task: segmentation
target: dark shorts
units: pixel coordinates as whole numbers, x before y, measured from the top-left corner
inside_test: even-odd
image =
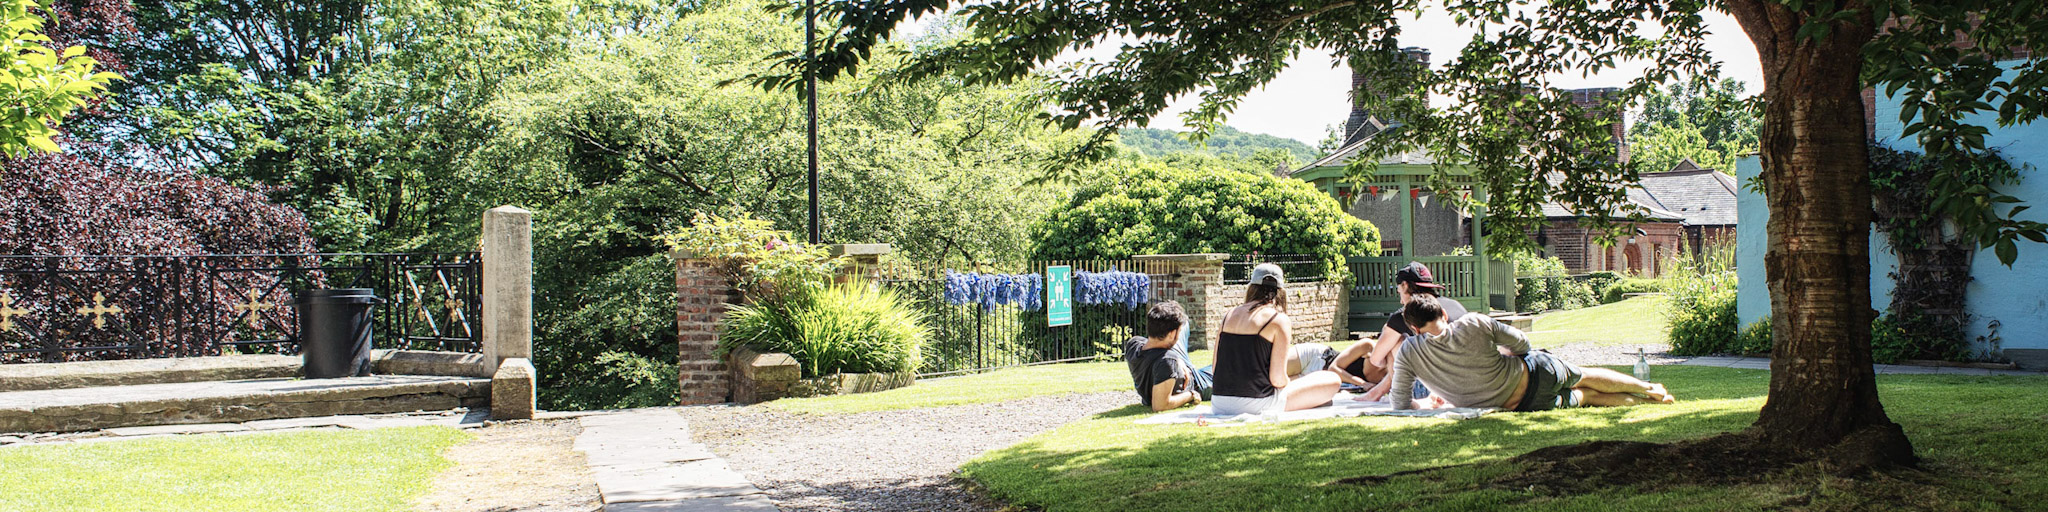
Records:
[[[1515,411],[1529,412],[1580,406],[1580,395],[1572,390],[1583,377],[1583,371],[1577,366],[1564,362],[1548,352],[1533,351],[1523,357],[1528,369],[1529,385]]]

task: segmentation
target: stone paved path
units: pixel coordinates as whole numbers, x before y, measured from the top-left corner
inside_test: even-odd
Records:
[[[581,417],[582,432],[576,439],[574,449],[585,453],[607,512],[779,511],[778,507],[750,482],[703,446],[693,440],[686,420],[673,409],[644,409]]]
[[[1877,374],[1932,374],[1955,375],[1980,375],[2048,376],[2048,372],[2020,370],[1997,370],[1980,368],[1901,365],[1887,365],[1879,364],[1873,366]],[[1680,364],[1686,365],[1727,367],[1732,368],[1769,370],[1770,359],[1759,357],[1739,357],[1716,356],[1712,357],[1694,357]]]

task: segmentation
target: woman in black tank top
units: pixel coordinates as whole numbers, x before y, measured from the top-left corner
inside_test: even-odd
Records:
[[[1327,370],[1309,373],[1292,379],[1288,377],[1286,363],[1291,354],[1291,321],[1285,314],[1286,302],[1281,273],[1277,265],[1263,264],[1254,269],[1246,293],[1246,302],[1227,313],[1222,323],[1215,356],[1214,397],[1212,403],[1218,414],[1229,415],[1305,409],[1327,404],[1338,390],[1339,380],[1336,374]]]

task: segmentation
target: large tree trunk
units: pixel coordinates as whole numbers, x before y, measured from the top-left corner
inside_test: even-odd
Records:
[[[1842,450],[1859,465],[1912,462],[1912,448],[1900,428],[1887,417],[1876,390],[1870,345],[1869,228],[1872,218],[1866,127],[1859,78],[1862,48],[1874,35],[1876,23],[1867,14],[1834,24],[1826,38],[1800,40],[1796,34],[1809,15],[1768,0],[1728,0],[1725,4],[1753,40],[1763,68],[1765,109],[1760,142],[1770,215],[1765,266],[1772,303],[1774,342],[1769,397],[1752,431],[1767,443],[1808,453],[1812,450]],[[1860,1],[1842,7],[1869,11]]]

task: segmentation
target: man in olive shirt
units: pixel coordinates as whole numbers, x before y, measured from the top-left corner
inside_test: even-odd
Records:
[[[1418,408],[1408,394],[1417,378],[1428,382],[1433,396],[1419,408],[1451,406],[1533,411],[1586,406],[1609,406],[1676,402],[1663,386],[1603,368],[1584,368],[1564,362],[1546,352],[1531,351],[1527,337],[1520,331],[1482,314],[1468,314],[1461,318],[1449,319],[1435,296],[1417,296],[1404,305],[1405,318],[1418,334],[1396,353],[1390,374],[1392,404],[1397,410]]]

